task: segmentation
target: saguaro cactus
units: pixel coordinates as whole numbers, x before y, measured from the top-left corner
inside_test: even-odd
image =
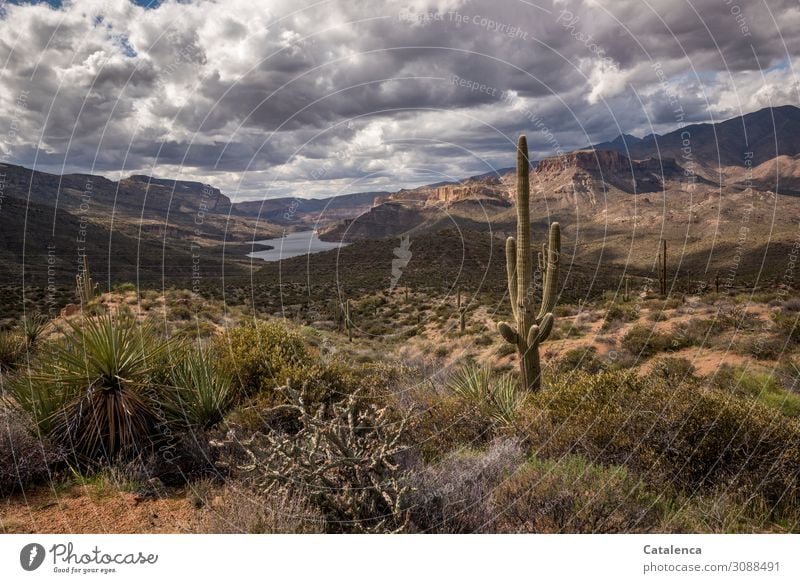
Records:
[[[555,305],[560,257],[560,227],[557,222],[551,223],[549,231],[549,243],[543,244],[542,251],[539,255],[539,268],[544,274],[541,307],[534,316],[534,288],[532,284],[532,261],[529,202],[530,193],[528,148],[525,135],[519,137],[517,149],[517,238],[509,237],[506,242],[506,255],[508,288],[515,326],[502,322],[498,324],[498,330],[504,339],[517,347],[520,359],[521,386],[536,392],[541,388],[541,370],[539,352],[539,345],[548,338],[553,328],[554,318],[552,311]]]
[[[86,255],[83,255],[83,260],[82,271],[76,275],[76,288],[81,304],[85,306],[93,299],[100,295],[99,288],[99,284],[95,283],[92,279]]]
[[[352,342],[352,327],[350,306],[350,302],[349,298],[345,300],[344,309],[344,314],[345,324],[348,336],[349,342]]]
[[[660,244],[659,259],[658,263],[660,290],[661,297],[666,297],[667,293],[667,242],[665,239],[661,239]]]
[[[460,330],[462,333],[465,332],[466,320],[466,313],[467,309],[466,306],[462,306],[461,289],[459,286],[457,289],[457,312],[459,315]]]

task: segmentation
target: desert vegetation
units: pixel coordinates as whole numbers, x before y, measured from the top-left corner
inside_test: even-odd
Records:
[[[22,316],[9,312],[0,331],[0,490],[4,494],[0,531],[329,533],[800,532],[800,337],[796,332],[800,303],[783,289],[744,295],[738,289],[701,286],[691,293],[666,284],[666,243],[661,245],[657,291],[649,278],[627,275],[592,298],[559,294],[560,229],[557,222],[545,227],[549,235],[534,269],[527,196],[527,148],[523,137],[518,145],[519,183],[518,232],[506,244],[506,289],[480,288],[468,282],[442,290],[410,280],[389,289],[365,279],[336,290],[291,282],[251,287],[235,279],[222,296],[200,289],[140,287],[125,281],[103,291],[84,262],[68,304],[56,315],[24,305]]]
[[[168,532],[176,528],[152,518],[142,509],[152,508],[190,532],[796,532],[800,526],[797,490],[800,477],[800,347],[788,322],[797,314],[796,301],[766,294],[754,301],[714,292],[661,299],[658,294],[558,304],[560,328],[542,350],[540,391],[529,391],[519,382],[519,351],[492,332],[495,315],[473,300],[462,332],[456,297],[418,290],[349,296],[352,330],[336,322],[338,311],[320,306],[283,319],[177,290],[145,291],[122,286],[88,299],[75,314],[50,319],[35,314],[7,325],[0,335],[3,398],[0,485],[5,497],[1,526],[7,533],[42,528],[54,511],[77,513],[62,529]],[[90,525],[76,515],[86,497],[101,512]],[[110,527],[121,496],[129,521]],[[20,511],[39,499],[34,512]]]

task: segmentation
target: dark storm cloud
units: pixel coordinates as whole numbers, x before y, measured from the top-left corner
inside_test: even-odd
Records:
[[[392,189],[430,181],[431,175],[460,177],[511,164],[510,146],[518,132],[527,131],[533,154],[540,157],[610,139],[621,132],[640,134],[675,129],[679,124],[737,115],[769,105],[798,102],[795,55],[800,51],[800,10],[795,2],[746,3],[740,0],[631,0],[519,2],[515,0],[420,0],[373,2],[332,1],[322,4],[277,0],[266,7],[242,0],[226,2],[165,2],[155,10],[144,10],[125,0],[76,0],[55,11],[45,6],[8,6],[0,24],[0,95],[5,111],[13,111],[19,131],[3,136],[0,147],[19,163],[121,174],[139,171],[207,180],[236,196],[255,198],[281,194],[318,195],[348,189]]]

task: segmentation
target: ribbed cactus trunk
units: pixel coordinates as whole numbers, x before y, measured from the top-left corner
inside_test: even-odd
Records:
[[[660,293],[662,297],[667,297],[667,242],[665,239],[661,239],[660,243],[659,260],[659,273]]]
[[[534,315],[534,296],[531,240],[529,199],[530,195],[528,150],[526,136],[520,136],[517,148],[517,237],[508,237],[506,244],[506,258],[509,296],[515,321],[515,327],[503,322],[498,325],[498,330],[505,340],[516,345],[520,360],[521,385],[532,391],[538,391],[541,387],[541,369],[538,346],[549,337],[554,321],[552,310],[555,304],[560,256],[560,228],[557,222],[551,223],[548,242],[539,255],[539,267],[544,273],[542,301],[538,314]]]

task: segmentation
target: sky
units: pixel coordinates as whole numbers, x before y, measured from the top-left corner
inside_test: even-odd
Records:
[[[794,0],[268,0],[181,1],[67,0],[59,2],[17,2],[0,4],[0,142],[0,160],[54,173],[86,172],[118,179],[134,173],[207,182],[239,201],[285,196],[314,197],[409,187],[481,174],[513,165],[515,137],[525,132],[534,160],[611,139],[623,132],[639,136],[670,131],[690,123],[722,120],[770,106],[800,103],[800,5]]]

